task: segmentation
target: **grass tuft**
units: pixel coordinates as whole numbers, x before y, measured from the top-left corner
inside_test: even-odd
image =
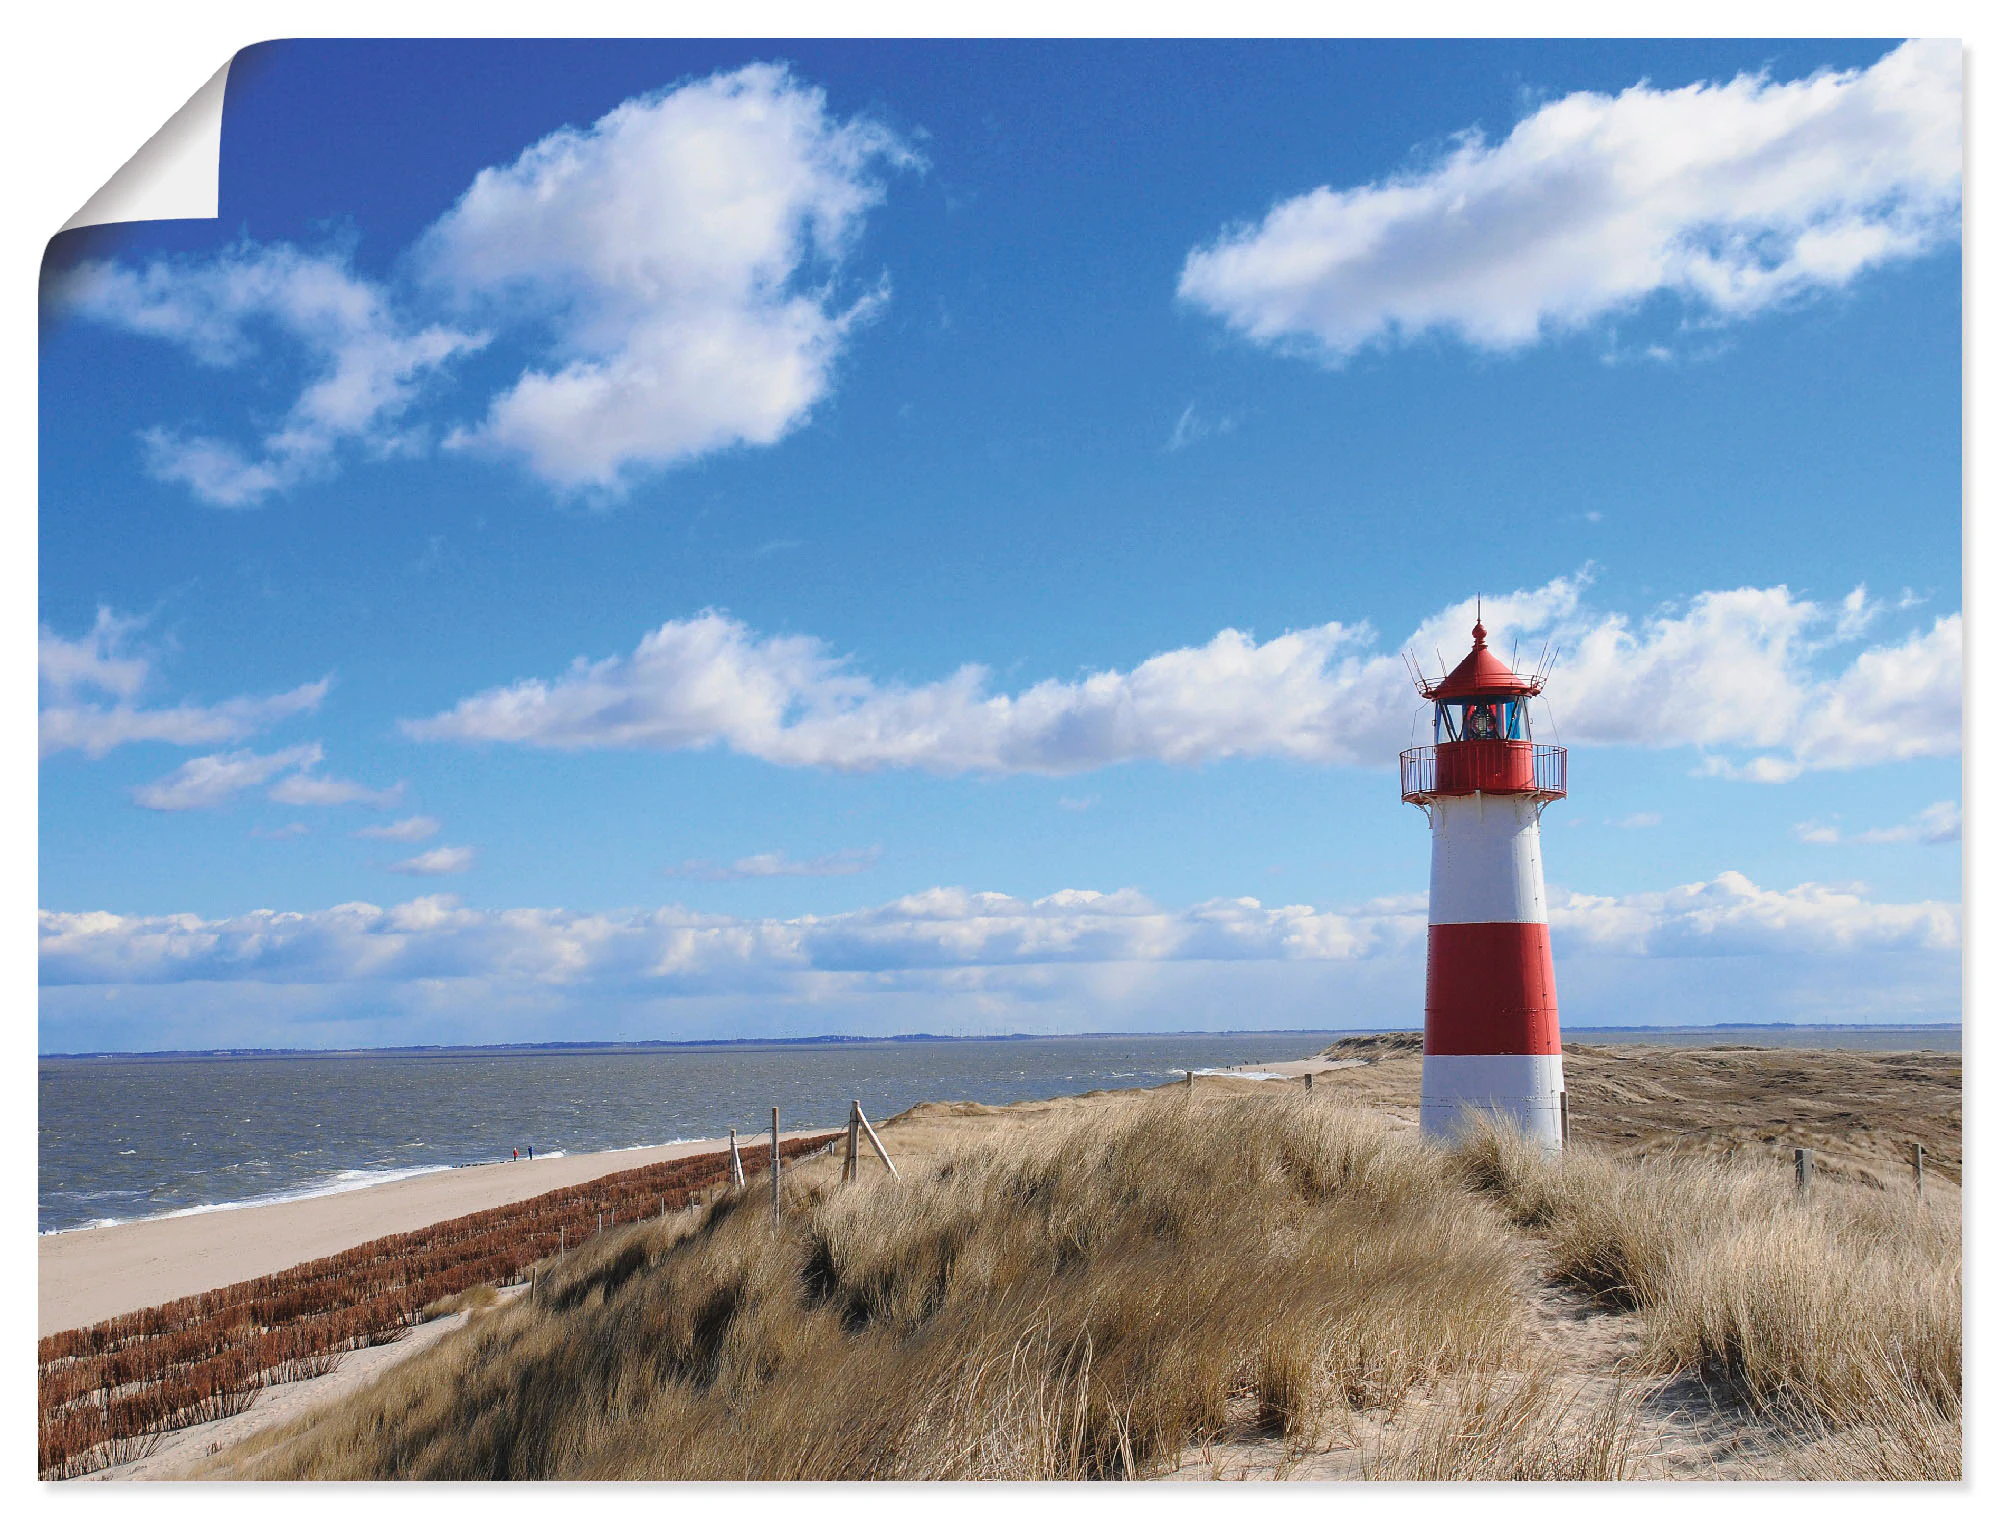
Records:
[[[1469,1182],[1492,1193],[1516,1220],[1545,1232],[1558,1276],[1614,1305],[1643,1311],[1647,1366],[1658,1374],[1692,1373],[1726,1386],[1748,1401],[1815,1429],[1853,1432],[1903,1420],[1891,1444],[1942,1419],[1957,1427],[1962,1368],[1961,1230],[1957,1209],[1929,1206],[1913,1195],[1829,1182],[1802,1199],[1786,1173],[1737,1161],[1666,1156],[1632,1164],[1581,1148],[1553,1160],[1508,1131],[1488,1128],[1462,1145],[1457,1162]]]

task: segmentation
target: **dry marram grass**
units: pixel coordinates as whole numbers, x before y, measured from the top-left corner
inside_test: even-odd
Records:
[[[797,1189],[774,1240],[767,1204],[755,1191],[695,1219],[631,1226],[581,1250],[541,1281],[533,1300],[499,1310],[339,1408],[230,1454],[217,1474],[255,1477],[1064,1478],[1139,1474],[1223,1427],[1232,1398],[1253,1397],[1271,1429],[1305,1435],[1329,1390],[1351,1405],[1394,1406],[1416,1385],[1502,1365],[1519,1334],[1518,1251],[1499,1217],[1453,1179],[1447,1159],[1365,1114],[1287,1094],[1196,1109],[1165,1092],[1116,1110],[1069,1113],[1012,1142],[950,1153],[909,1184]]]
[[[1690,1378],[1779,1434],[1784,1475],[1950,1481],[1960,1472],[1960,1252],[1957,1208],[1831,1179],[1806,1202],[1774,1168],[1709,1156],[1617,1158],[1580,1146],[1558,1161],[1500,1129],[1441,1151],[1368,1110],[1268,1087],[1214,1101],[1172,1089],[1077,1105],[1003,1136],[914,1160],[903,1182],[834,1187],[830,1165],[795,1173],[778,1232],[761,1187],[709,1208],[610,1232],[544,1272],[530,1297],[499,1307],[348,1401],[226,1452],[205,1475],[257,1477],[958,1479],[1157,1475],[1218,1446],[1259,1442],[1281,1453],[1274,1469],[1402,1479],[1608,1479],[1659,1474],[1657,1391]],[[1614,1366],[1581,1367],[1528,1323],[1536,1273],[1635,1327],[1637,1350]]]
[[[1555,1161],[1507,1131],[1487,1128],[1459,1147],[1458,1163],[1472,1184],[1497,1196],[1516,1221],[1547,1235],[1557,1275],[1614,1305],[1640,1310],[1645,1332],[1644,1368],[1658,1375],[1695,1374],[1794,1426],[1812,1440],[1794,1464],[1803,1476],[1953,1480],[1959,1472],[1962,1347],[1961,1219],[1956,1207],[1926,1205],[1911,1195],[1858,1185],[1824,1184],[1802,1198],[1789,1177],[1768,1167],[1706,1157],[1658,1156],[1633,1164],[1580,1148]]]
[[[1534,1357],[1522,1369],[1475,1374],[1444,1390],[1438,1402],[1363,1452],[1360,1474],[1373,1480],[1537,1480],[1604,1481],[1633,1476],[1635,1393],[1620,1383],[1600,1395],[1566,1377],[1550,1357]]]

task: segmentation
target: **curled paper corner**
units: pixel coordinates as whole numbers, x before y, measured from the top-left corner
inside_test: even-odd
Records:
[[[87,226],[133,221],[193,219],[215,219],[219,214],[220,149],[225,91],[232,60],[226,62],[60,229],[64,232]]]

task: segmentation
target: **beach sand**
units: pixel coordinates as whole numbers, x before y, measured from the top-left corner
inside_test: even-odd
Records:
[[[657,1162],[727,1149],[726,1139],[461,1167],[333,1194],[43,1235],[38,1238],[38,1336],[95,1323],[115,1315],[285,1269],[384,1237]]]

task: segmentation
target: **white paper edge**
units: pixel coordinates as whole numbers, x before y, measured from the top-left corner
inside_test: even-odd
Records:
[[[130,221],[213,219],[219,216],[219,177],[223,105],[230,62],[226,62],[60,229],[65,232],[80,227]]]

